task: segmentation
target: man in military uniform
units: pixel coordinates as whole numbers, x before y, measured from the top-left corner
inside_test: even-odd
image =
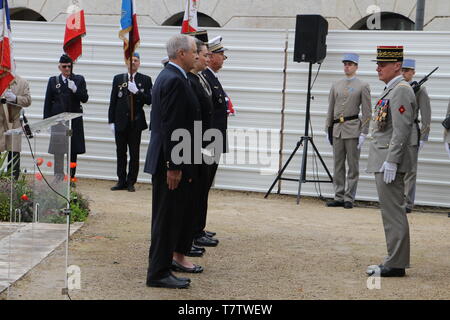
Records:
[[[328,114],[326,122],[326,130],[330,142],[333,146],[334,168],[333,180],[335,191],[335,196],[333,201],[326,202],[328,207],[343,207],[348,209],[352,208],[356,193],[359,174],[359,166],[360,150],[368,133],[371,113],[371,103],[370,88],[369,84],[360,80],[355,76],[358,68],[359,56],[356,54],[344,54],[343,59],[345,78],[333,84],[329,96],[329,105]],[[346,172],[345,163],[346,159],[348,167],[347,179],[345,176]],[[346,180],[347,180],[347,188],[345,188]]]
[[[8,168],[12,168],[13,174],[16,180],[19,178],[20,168],[21,135],[6,136],[4,133],[9,130],[19,128],[21,127],[20,118],[21,108],[30,106],[31,100],[29,85],[27,81],[16,74],[9,87],[3,94],[6,104],[1,103],[0,110],[0,153],[8,149],[8,160],[10,162],[14,158],[12,167],[10,163]]]
[[[422,85],[416,93],[416,100],[419,110],[415,110],[414,128],[411,135],[411,142],[410,146],[411,158],[413,161],[411,172],[407,172],[405,175],[405,188],[406,212],[409,213],[412,211],[414,205],[416,186],[417,165],[418,157],[418,153],[422,148],[425,142],[428,141],[428,137],[430,129],[431,119],[431,111],[430,100],[426,88]],[[404,59],[402,69],[402,73],[405,80],[406,81],[411,84],[415,73],[415,67],[416,61],[413,59]],[[421,128],[419,128],[419,123],[418,116],[420,110],[421,122]]]
[[[148,76],[137,72],[140,65],[140,56],[136,51],[132,58],[132,77],[127,73],[118,74],[114,77],[112,86],[108,116],[110,126],[112,131],[115,136],[117,163],[117,172],[118,180],[117,184],[110,188],[114,191],[127,189],[130,192],[134,192],[139,170],[139,155],[142,131],[148,128],[143,108],[144,104],[151,105],[151,99],[152,79]],[[128,176],[126,171],[127,163],[127,147],[130,154],[130,158]],[[133,115],[130,105],[130,95],[132,95],[134,100]],[[129,68],[129,60],[127,64]]]
[[[408,149],[413,128],[416,106],[416,99],[413,89],[402,77],[401,70],[403,59],[403,46],[384,47],[380,45],[377,49],[377,70],[379,79],[384,82],[386,86],[374,110],[374,124],[372,130],[372,139],[370,146],[367,172],[375,174],[375,178],[387,244],[388,255],[382,264],[369,266],[366,272],[370,275],[376,274],[382,277],[401,277],[405,275],[405,270],[410,264],[410,239],[408,222],[405,210],[404,193],[404,174],[411,171],[412,163]]]
[[[208,42],[208,47],[210,54],[208,66],[201,74],[208,83],[212,91],[212,96],[213,108],[210,128],[220,130],[223,140],[222,148],[214,150],[214,156],[215,160],[213,164],[209,165],[208,179],[205,192],[206,200],[206,204],[203,208],[201,213],[201,221],[195,236],[194,244],[200,246],[217,246],[219,240],[214,237],[217,233],[204,230],[206,224],[207,208],[208,194],[214,180],[217,170],[221,154],[227,152],[227,124],[228,110],[226,98],[227,96],[218,78],[218,73],[227,57],[224,53],[227,49],[222,45],[222,36],[217,36]]]
[[[77,75],[72,72],[73,62],[71,58],[64,53],[59,60],[59,68],[61,75],[50,77],[48,83],[45,98],[43,114],[44,119],[64,112],[79,113],[83,113],[81,103],[87,103],[89,97],[87,92],[85,78],[81,75]],[[52,128],[49,150],[49,154],[54,154],[54,169],[55,177],[58,181],[64,178],[64,154],[67,153],[67,139],[61,137],[64,133],[66,129],[62,127],[64,125],[55,125]],[[72,120],[71,152],[70,157],[70,161],[76,163],[77,161],[77,155],[85,153],[85,142],[83,122],[82,116]],[[71,178],[75,177],[76,168],[71,168],[70,172]]]

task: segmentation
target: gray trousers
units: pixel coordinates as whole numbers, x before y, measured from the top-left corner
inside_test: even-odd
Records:
[[[344,201],[353,202],[355,198],[359,176],[359,166],[360,150],[357,149],[358,142],[358,138],[344,139],[333,137],[334,170],[333,181],[335,192],[335,201]],[[345,163],[347,160],[348,170],[346,177],[346,168]],[[347,189],[345,186],[347,181]]]
[[[375,173],[375,177],[384,228],[388,255],[385,259],[383,264],[387,267],[394,268],[408,268],[410,264],[410,243],[409,226],[405,210],[404,193],[404,173],[397,173],[395,180],[389,184],[384,183],[384,173]]]

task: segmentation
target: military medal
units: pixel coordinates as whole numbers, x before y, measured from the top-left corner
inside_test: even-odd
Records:
[[[56,84],[56,89],[59,89],[61,86],[61,84],[59,83]]]
[[[123,94],[121,89],[118,93],[118,98],[120,98],[124,95]]]

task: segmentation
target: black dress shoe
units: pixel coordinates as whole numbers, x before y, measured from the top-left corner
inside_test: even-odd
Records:
[[[185,256],[194,257],[202,257],[205,251],[206,250],[200,250],[200,248],[201,247],[192,246],[189,252],[185,254],[187,255]],[[201,248],[201,249],[205,249],[203,248]]]
[[[111,188],[112,191],[120,190],[124,190],[127,189],[127,185],[126,184],[118,183],[112,187]]]
[[[353,207],[353,203],[348,201],[344,202],[344,208],[347,209],[352,209]]]
[[[329,201],[325,204],[329,207],[344,207],[344,201],[331,200],[333,201]]]
[[[169,275],[169,276],[156,280],[147,280],[146,285],[150,287],[171,288],[177,289],[181,289],[189,287],[190,283],[187,281],[182,281],[181,279],[177,278],[173,275]]]
[[[203,272],[203,267],[194,264],[194,267],[190,268],[185,267],[174,260],[172,260],[172,263],[171,268],[173,271],[189,273],[199,273]]]
[[[191,248],[193,249],[202,251],[204,254],[206,251],[206,249],[202,247],[194,245],[193,243]]]
[[[379,276],[384,277],[401,277],[405,276],[406,273],[404,268],[390,268],[383,265],[379,265],[378,268],[373,268],[368,270],[367,273],[370,276],[374,275],[378,275],[379,272]]]
[[[172,276],[178,280],[183,281],[187,281],[185,282],[191,283],[191,279],[186,277],[178,277],[172,274]]]
[[[205,236],[202,237],[194,239],[194,244],[198,246],[214,247],[218,245],[219,241],[220,240],[212,238]]]
[[[214,237],[217,233],[216,232],[212,232],[208,231],[205,230],[204,232],[206,236],[210,237],[210,238]]]
[[[406,208],[406,213],[411,213],[412,211],[412,209],[410,208]]]
[[[129,185],[127,188],[128,192],[135,192],[135,187],[133,185]]]

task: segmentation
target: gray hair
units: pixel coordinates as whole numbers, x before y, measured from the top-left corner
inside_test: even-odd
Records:
[[[178,34],[176,35],[171,37],[167,43],[166,46],[167,54],[170,59],[176,59],[178,50],[182,50],[187,51],[191,50],[191,49],[193,38],[189,36],[182,34]]]

